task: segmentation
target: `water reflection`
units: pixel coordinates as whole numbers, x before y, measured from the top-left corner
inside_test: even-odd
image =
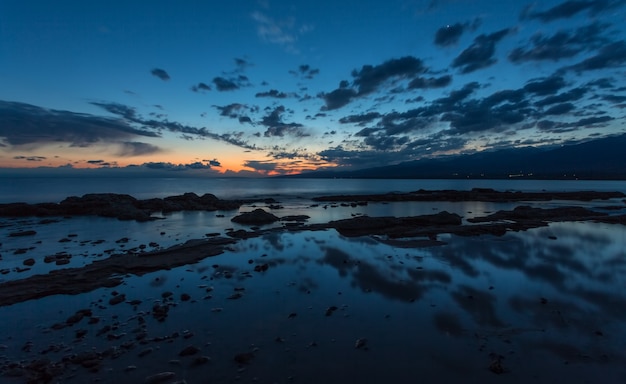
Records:
[[[626,337],[626,293],[619,288],[626,284],[625,227],[585,223],[561,223],[503,236],[460,237],[441,236],[448,244],[436,247],[407,249],[383,244],[372,237],[345,238],[333,231],[274,233],[236,243],[229,252],[188,266],[127,279],[125,285],[115,289],[143,304],[107,306],[112,290],[105,289],[79,296],[70,303],[57,296],[0,309],[2,344],[6,345],[0,366],[12,357],[28,360],[37,357],[39,352],[60,340],[74,348],[104,348],[126,342],[133,344],[119,359],[104,359],[97,378],[104,382],[141,382],[148,375],[168,368],[190,383],[205,377],[217,382],[325,382],[332,383],[385,381],[412,382],[418,377],[422,382],[553,382],[557,380],[620,382],[626,375],[623,341]],[[97,328],[113,324],[123,341],[110,340],[85,324],[79,324],[90,332],[78,343],[74,342],[76,326],[51,332],[50,325],[64,320],[80,307],[90,307],[101,321]],[[210,365],[195,366],[176,354],[191,343],[213,359]],[[196,335],[140,344],[132,340],[139,315],[145,322],[141,329],[152,340],[187,331]],[[170,305],[167,319],[161,323],[149,316],[155,303]],[[44,318],[32,318],[38,307],[45,304],[65,309],[61,314],[47,307]],[[249,364],[237,365],[232,356],[244,352],[255,355]],[[93,381],[96,377],[84,370],[73,372],[77,381]],[[505,367],[505,373],[497,376],[489,369],[495,358]],[[14,335],[23,334],[33,341],[33,355],[21,350],[26,340]],[[138,359],[137,354],[146,347],[153,348],[150,358]],[[367,350],[355,347],[356,339],[367,339]],[[66,351],[46,355],[51,359],[60,359]],[[163,298],[163,292],[172,292],[173,302]],[[178,300],[185,293],[190,295],[190,301]],[[173,359],[180,360],[180,365],[167,365]],[[130,372],[125,370],[130,364],[138,367]]]

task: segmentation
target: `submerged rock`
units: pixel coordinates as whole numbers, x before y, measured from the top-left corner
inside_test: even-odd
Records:
[[[268,224],[273,223],[280,220],[278,217],[259,208],[258,208],[250,212],[243,213],[231,219],[231,221],[237,223],[241,224],[256,225]]]

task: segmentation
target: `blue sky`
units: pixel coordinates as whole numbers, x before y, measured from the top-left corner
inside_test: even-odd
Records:
[[[55,1],[4,1],[0,10],[0,167],[106,168],[189,171],[210,175],[282,174],[327,167],[362,168],[430,157],[522,146],[561,145],[625,132],[626,80],[626,4],[618,0],[518,1],[412,0],[364,1],[251,1],[229,2],[197,1]]]

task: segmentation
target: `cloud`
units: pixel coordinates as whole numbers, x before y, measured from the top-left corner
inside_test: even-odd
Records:
[[[584,60],[574,65],[564,68],[566,70],[572,70],[578,72],[597,70],[611,68],[620,67],[626,64],[626,42],[622,40],[607,45],[601,48],[595,55]]]
[[[210,164],[204,164],[201,162],[196,162],[184,164],[176,164],[168,162],[147,162],[137,166],[139,167],[148,169],[153,170],[176,171],[182,171],[205,170],[211,170],[212,168]]]
[[[448,86],[452,81],[452,76],[448,75],[445,75],[437,78],[433,77],[428,78],[422,77],[418,77],[412,80],[408,85],[408,89],[423,89],[440,88]]]
[[[303,125],[298,123],[285,123],[282,121],[282,117],[286,110],[284,106],[278,106],[261,119],[263,120],[259,123],[267,128],[263,135],[266,137],[271,137],[276,136],[281,137],[288,135],[298,137],[310,136],[302,129]]]
[[[159,131],[164,130],[175,133],[180,133],[191,138],[195,137],[200,138],[208,138],[224,142],[247,149],[257,149],[254,145],[250,145],[245,141],[241,139],[242,133],[230,133],[218,134],[210,131],[204,127],[194,127],[166,120],[162,120],[146,119],[136,114],[133,108],[117,103],[95,103],[91,103],[112,113],[117,114],[128,120],[129,123],[133,123],[140,126],[150,134],[149,136],[159,137],[160,135],[150,131]]]
[[[315,69],[311,67],[311,66],[307,64],[304,64],[299,66],[297,70],[289,70],[289,73],[295,76],[298,76],[304,79],[313,79],[320,71],[319,69]]]
[[[68,143],[73,146],[80,147],[89,146],[101,141],[118,141],[133,138],[138,136],[149,137],[159,137],[158,133],[142,127],[138,128],[131,126],[127,121],[59,110],[47,109],[25,103],[0,101],[0,137],[4,137],[6,143],[12,146],[29,145],[43,145],[53,143]],[[134,114],[133,110],[119,106],[116,110],[117,114],[124,116],[130,116]]]
[[[229,91],[236,90],[240,88],[239,85],[235,82],[222,77],[214,77],[213,81],[218,91]]]
[[[40,162],[47,159],[47,157],[41,156],[14,156],[13,159],[18,160],[24,160],[32,162]]]
[[[455,68],[460,68],[461,73],[469,73],[495,64],[497,60],[494,57],[496,43],[509,34],[513,32],[511,28],[506,28],[488,35],[482,34],[476,37],[473,43],[454,59],[451,66]]]
[[[575,56],[582,52],[592,50],[598,48],[609,40],[601,35],[606,31],[608,24],[596,22],[591,24],[577,29],[573,31],[559,31],[550,36],[545,36],[541,32],[531,36],[529,44],[525,47],[518,47],[511,51],[508,57],[511,62],[518,63],[529,61],[537,61],[546,60],[557,61]]]
[[[562,115],[567,113],[575,109],[575,106],[571,103],[560,103],[562,104],[557,104],[551,107],[545,111],[545,115]]]
[[[289,95],[283,92],[281,92],[275,89],[268,90],[270,91],[256,93],[255,97],[259,98],[260,97],[267,97],[272,98],[283,99],[289,97]]]
[[[272,171],[276,169],[278,164],[276,162],[266,161],[248,160],[244,162],[243,166],[249,168],[251,168],[257,171],[268,172]]]
[[[170,80],[170,76],[169,75],[165,70],[159,68],[155,68],[151,70],[151,74],[156,77],[164,81],[166,81]]]
[[[522,13],[520,17],[522,19],[537,19],[545,23],[559,19],[570,18],[582,12],[587,11],[593,16],[599,13],[616,8],[625,4],[620,0],[568,0],[542,12],[533,12],[531,8],[526,8]]]
[[[210,91],[211,89],[212,88],[208,85],[202,82],[201,82],[196,85],[193,85],[191,88],[192,91],[195,92]]]
[[[434,42],[436,45],[443,46],[449,46],[457,43],[461,35],[467,30],[475,30],[481,23],[481,19],[475,19],[473,22],[457,23],[451,25],[447,25],[438,29],[435,35]]]
[[[342,124],[348,124],[350,123],[360,125],[368,123],[382,116],[379,112],[369,112],[364,114],[356,115],[351,115],[344,117],[340,118],[339,121]]]
[[[354,98],[366,96],[378,90],[386,84],[401,80],[412,79],[428,71],[420,59],[410,56],[406,56],[398,59],[390,59],[376,66],[368,65],[361,66],[361,69],[352,71],[352,84],[345,80],[341,82],[338,88],[328,93],[323,93],[318,96],[324,100],[325,104],[322,110],[332,110],[340,108],[351,102]]]
[[[151,144],[140,142],[124,142],[120,144],[120,148],[117,153],[119,156],[128,157],[147,155],[162,152],[162,149],[157,146]]]
[[[562,76],[555,75],[545,78],[532,80],[526,83],[523,89],[526,92],[541,96],[557,93],[561,89],[566,86],[566,84]]]

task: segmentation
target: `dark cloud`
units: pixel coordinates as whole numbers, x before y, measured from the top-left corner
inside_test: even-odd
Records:
[[[168,162],[147,162],[140,165],[139,167],[148,169],[152,170],[175,171],[182,171],[205,170],[211,170],[211,164],[204,164],[200,162],[196,162],[185,164],[176,164]]]
[[[156,77],[164,81],[166,81],[170,80],[170,76],[169,75],[165,70],[159,68],[155,68],[151,70],[151,74]]]
[[[241,139],[242,133],[229,133],[219,134],[211,132],[205,127],[198,128],[166,120],[145,119],[139,116],[135,113],[133,108],[116,103],[91,103],[105,109],[111,113],[115,113],[128,120],[129,123],[133,123],[140,126],[153,136],[158,137],[159,135],[153,132],[163,130],[184,135],[187,139],[198,138],[208,138],[229,143],[233,145],[248,149],[256,149],[255,145],[251,145]]]
[[[87,163],[90,164],[101,164],[106,162],[103,160],[88,160]]]
[[[379,112],[369,112],[364,114],[356,115],[351,115],[344,117],[340,118],[339,121],[342,124],[346,124],[351,123],[360,125],[368,123],[382,116]]]
[[[626,64],[626,41],[617,41],[601,48],[595,55],[584,60],[574,65],[564,68],[578,72],[620,67]]]
[[[214,77],[213,81],[218,91],[229,91],[236,90],[240,88],[238,84],[231,80],[221,77]]]
[[[452,81],[452,76],[448,75],[445,75],[437,78],[433,77],[428,78],[422,77],[418,77],[412,80],[408,85],[408,89],[419,89],[440,88],[448,86]]]
[[[575,131],[584,128],[589,128],[603,126],[607,123],[614,120],[612,116],[599,116],[583,118],[573,122],[564,122],[548,120],[542,120],[537,122],[537,128],[544,132],[557,133],[562,133]]]
[[[531,80],[532,81],[527,82],[523,89],[525,91],[536,95],[543,96],[547,95],[554,94],[566,86],[565,80],[560,76],[552,76],[547,78]]]
[[[451,66],[455,68],[460,68],[461,73],[469,73],[492,65],[498,61],[494,58],[496,42],[498,42],[507,35],[513,32],[511,28],[506,28],[488,35],[482,34],[476,37],[472,45],[464,50],[460,55],[455,58]]]
[[[518,47],[511,51],[508,57],[512,62],[517,63],[528,61],[539,61],[544,60],[559,61],[559,60],[572,57],[582,52],[592,50],[598,48],[603,44],[608,42],[608,39],[602,35],[607,30],[608,24],[596,22],[595,23],[579,28],[573,31],[561,31],[549,36],[545,36],[540,32],[531,37],[529,44],[525,47]]]
[[[541,107],[553,104],[562,103],[573,101],[576,101],[582,98],[588,90],[582,87],[578,87],[565,92],[558,95],[550,96],[536,102],[535,101],[535,105]]]
[[[304,64],[299,66],[297,70],[290,70],[289,73],[295,76],[302,77],[300,78],[307,79],[312,79],[321,71],[318,69],[312,68],[309,64]]]
[[[283,99],[289,97],[288,93],[281,92],[275,89],[271,89],[271,90],[264,92],[260,92],[255,95],[255,97],[265,97]]]
[[[127,157],[147,155],[162,152],[162,149],[154,145],[146,143],[140,142],[123,142],[119,151],[116,153],[120,156]]]
[[[302,128],[302,124],[296,123],[283,123],[282,118],[286,111],[285,106],[278,106],[261,119],[263,120],[259,123],[267,128],[263,135],[266,137],[270,137],[275,136],[282,137],[286,135],[301,137],[308,136]]]
[[[268,161],[249,160],[244,162],[243,166],[246,167],[251,168],[257,171],[268,172],[272,171],[276,169],[278,164],[274,162]]]
[[[545,111],[545,115],[560,115],[565,114],[575,109],[575,106],[571,103],[560,103],[562,104],[557,104],[549,108]]]
[[[242,110],[247,110],[247,106],[244,104],[236,103],[232,103],[224,106],[219,106],[215,105],[212,107],[214,107],[220,111],[220,115],[223,116],[227,117],[236,118],[240,116]]]
[[[152,137],[159,137],[157,133],[143,127],[137,128],[130,125],[127,121],[91,115],[58,110],[47,109],[25,103],[0,101],[0,137],[4,138],[6,143],[13,146],[26,145],[42,145],[50,143],[68,143],[73,146],[82,147],[91,145],[101,141],[117,141],[130,139],[137,136]],[[134,111],[130,108],[123,108],[119,105],[116,110],[117,114],[123,116],[134,116]]]
[[[352,83],[345,81],[340,82],[339,88],[327,93],[323,93],[319,95],[325,102],[324,110],[331,110],[343,107],[355,98],[368,95],[378,90],[384,85],[394,81],[408,79],[412,79],[419,75],[427,72],[428,70],[420,59],[410,56],[406,56],[401,58],[388,60],[379,65],[374,66],[370,65],[363,65],[360,70],[353,70],[351,74],[353,78]]]
[[[210,91],[211,89],[212,88],[208,85],[202,82],[201,82],[196,85],[193,85],[191,88],[192,91],[195,92]]]
[[[352,99],[356,98],[358,95],[357,91],[347,88],[339,88],[327,93],[320,94],[320,97],[322,97],[326,105],[322,109],[328,111],[338,109],[350,103]]]
[[[457,43],[461,35],[467,30],[475,30],[481,23],[480,19],[476,19],[472,22],[460,23],[458,22],[454,24],[445,26],[438,29],[435,35],[434,42],[436,45],[443,46],[448,46]]]
[[[427,69],[421,60],[411,56],[406,56],[399,59],[391,59],[377,66],[365,65],[359,70],[352,71],[353,80],[353,84],[357,87],[359,95],[366,95],[371,93],[378,89],[381,85],[390,80],[397,79],[412,78],[419,74],[425,73]]]
[[[542,12],[536,12],[532,11],[532,8],[526,8],[522,13],[520,17],[522,19],[537,19],[543,22],[550,22],[558,19],[569,18],[574,16],[579,13],[586,11],[593,15],[624,5],[623,0],[568,0]]]
[[[40,162],[47,159],[47,157],[41,156],[14,156],[13,159],[18,160],[24,160],[34,162]]]

